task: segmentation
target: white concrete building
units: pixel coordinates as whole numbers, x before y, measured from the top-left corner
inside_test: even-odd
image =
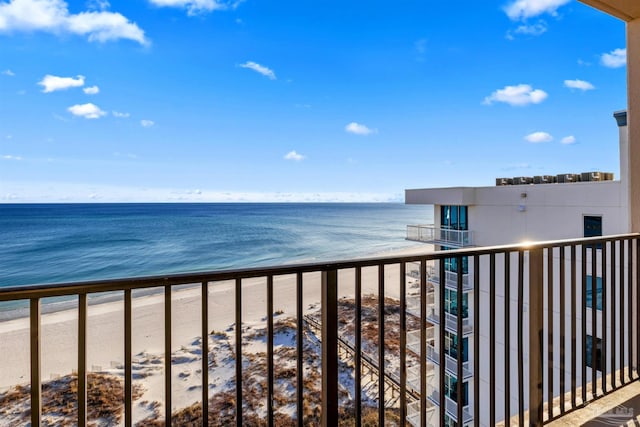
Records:
[[[567,239],[627,233],[631,231],[629,184],[629,149],[626,111],[613,113],[619,127],[620,179],[615,181],[609,173],[585,173],[568,176],[564,173],[554,177],[514,178],[515,185],[509,183],[510,179],[497,179],[497,185],[490,187],[456,187],[406,190],[405,199],[406,204],[434,205],[434,224],[408,226],[408,239],[433,244],[437,251],[472,246],[488,246],[535,241]],[[446,425],[488,425],[488,419],[472,420],[473,409],[468,402],[473,402],[467,395],[472,390],[474,378],[480,378],[480,394],[489,393],[488,366],[483,361],[481,371],[473,376],[473,328],[473,299],[480,297],[480,318],[487,316],[490,287],[488,283],[480,282],[480,296],[474,295],[468,278],[473,276],[473,266],[465,259],[462,266],[464,295],[462,310],[458,310],[456,288],[458,267],[455,262],[445,263],[446,284],[444,290],[439,289],[438,265],[429,268],[427,296],[427,357],[429,375],[427,379],[427,418],[429,425],[438,425],[439,417],[434,415],[440,409],[438,384],[429,379],[439,377],[439,357],[430,357],[444,351],[447,359],[445,393],[447,397],[445,419]],[[504,354],[505,335],[510,335],[511,360],[516,359],[515,330],[516,313],[512,311],[496,319],[496,353]],[[586,320],[587,340],[587,370],[586,383],[591,377],[591,358],[592,304],[591,249],[588,249],[585,279],[588,287]],[[458,354],[463,358],[465,375],[463,379],[464,399],[464,423],[457,423],[456,366]],[[504,260],[497,260],[495,297],[498,304],[504,303],[505,293],[510,291],[509,300],[517,296],[502,283],[517,283],[517,276],[505,281]],[[602,268],[596,265],[597,337],[602,335],[601,317]],[[445,292],[444,321],[445,329],[445,342],[440,344],[438,331],[443,319],[438,307],[439,294]],[[480,355],[489,349],[489,333],[481,328],[476,336],[480,336]],[[465,334],[462,338],[456,336],[457,314],[462,314]],[[498,369],[496,384],[505,384],[505,373]],[[511,401],[509,413],[514,416],[518,401]],[[554,324],[558,325],[560,314],[554,306]],[[557,383],[554,387],[554,397],[561,393]],[[564,182],[568,179],[585,178],[579,182]],[[408,414],[410,422],[415,415],[409,408]],[[480,263],[480,269],[485,271],[489,267]],[[578,386],[584,383],[579,377]],[[503,417],[505,405],[501,406]]]

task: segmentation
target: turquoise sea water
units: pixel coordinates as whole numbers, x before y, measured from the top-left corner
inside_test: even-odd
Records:
[[[407,224],[432,223],[431,207],[394,204],[237,204],[0,204],[0,286],[24,285],[152,275],[344,259],[377,254],[416,245],[405,240]]]

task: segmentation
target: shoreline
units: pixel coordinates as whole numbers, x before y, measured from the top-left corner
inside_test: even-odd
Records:
[[[18,301],[0,302],[0,325],[4,322],[29,317],[29,308],[27,300]],[[421,243],[415,243],[417,245],[399,249],[392,248],[381,252],[376,252],[353,258],[355,260],[360,259],[380,257],[405,256],[433,252],[432,245]],[[77,310],[77,297],[53,297],[54,301],[43,301],[41,305],[41,315],[56,313],[62,311]],[[122,298],[119,291],[101,293],[88,295],[88,305],[90,306],[122,300]],[[156,294],[163,292],[162,287],[134,290],[134,299]],[[199,284],[176,285],[173,289],[178,289],[182,287],[190,287],[199,286]],[[303,264],[303,262],[296,263],[286,263],[282,265],[292,265]],[[325,262],[335,262],[338,260],[329,260]],[[199,272],[192,272],[188,274],[196,274]],[[12,307],[16,304],[20,305],[16,307]]]
[[[103,367],[114,367],[124,362],[124,318],[122,292],[89,304],[87,323],[87,365],[91,371],[101,371]],[[69,374],[77,368],[78,317],[76,301],[69,301],[70,306],[57,305],[47,312],[43,311],[41,320],[42,378],[47,379]],[[0,366],[12,368],[0,370],[0,392],[19,384],[28,383],[30,369],[29,330],[29,317],[19,316],[0,321],[0,340],[3,344],[0,356]],[[133,299],[133,317],[132,344],[134,358],[142,354],[164,355],[164,295],[161,288],[153,288],[147,295],[135,295]],[[172,350],[178,350],[200,336],[200,286],[179,285],[183,289],[175,289],[172,294]],[[223,331],[233,328],[235,320],[235,285],[232,280],[208,286],[209,331]],[[243,280],[242,316],[243,324],[266,324],[266,278],[254,278]],[[296,311],[295,275],[274,276],[274,310],[287,316],[295,317]],[[305,313],[318,308],[320,301],[320,274],[311,273],[304,276],[303,305]],[[397,299],[399,295],[399,266],[385,268],[385,295]],[[372,267],[362,269],[362,294],[377,294],[378,268]],[[339,271],[339,298],[352,297],[354,293],[354,271]],[[385,252],[383,256],[397,256],[427,253],[431,252],[430,245],[419,244],[399,251]]]

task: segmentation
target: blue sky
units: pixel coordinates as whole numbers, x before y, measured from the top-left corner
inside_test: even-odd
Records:
[[[611,113],[626,107],[625,23],[571,0],[462,0],[457,2],[415,1],[349,1],[95,0],[0,0],[0,202],[113,201],[402,201],[404,188],[493,185],[495,177],[540,175],[595,170],[619,172],[617,127]]]

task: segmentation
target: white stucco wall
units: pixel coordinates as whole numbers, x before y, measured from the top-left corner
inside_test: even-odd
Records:
[[[603,235],[609,235],[629,232],[629,223],[626,198],[620,181],[605,181],[603,182],[585,182],[566,184],[547,184],[476,188],[476,204],[469,207],[469,228],[473,233],[473,244],[479,246],[514,243],[525,241],[553,240],[583,237],[584,230],[583,215],[603,216]]]

